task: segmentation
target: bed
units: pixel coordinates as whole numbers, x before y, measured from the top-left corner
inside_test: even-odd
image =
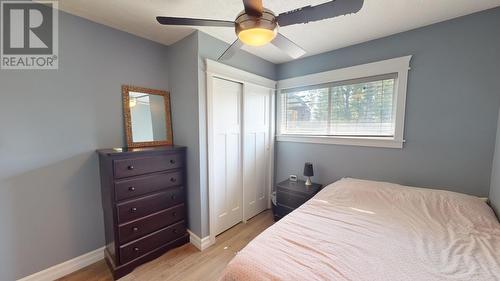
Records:
[[[226,268],[221,279],[225,281],[246,280],[366,280],[374,281],[401,280],[476,280],[500,280],[500,225],[491,208],[483,201],[476,197],[447,191],[408,187],[394,184],[353,179],[343,179],[326,187],[310,200],[259,235],[237,254]]]

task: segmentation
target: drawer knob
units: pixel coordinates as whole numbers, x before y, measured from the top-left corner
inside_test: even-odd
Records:
[[[176,195],[174,193],[172,196],[171,194],[171,199],[174,200],[176,199]]]
[[[133,229],[133,232],[136,232],[140,229],[137,227],[133,227],[132,231]]]
[[[175,159],[171,159],[170,162],[171,164],[175,164],[176,163]]]
[[[139,252],[140,249],[137,247],[136,246],[133,250],[136,252]]]
[[[173,177],[169,179],[171,180],[170,181],[173,183],[174,183],[178,180],[177,179]]]
[[[134,170],[134,166],[132,165],[130,165],[126,168],[128,168],[128,170]]]
[[[176,234],[178,233],[178,230],[177,229],[173,229],[173,233]]]
[[[129,191],[135,191],[135,187],[129,187]]]
[[[175,212],[173,212],[172,215],[174,217],[176,217],[177,213]]]
[[[129,210],[133,213],[137,211],[137,208],[135,207],[133,207]]]

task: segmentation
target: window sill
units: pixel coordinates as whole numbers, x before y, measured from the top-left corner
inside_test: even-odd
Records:
[[[351,137],[329,136],[286,135],[277,135],[276,138],[277,141],[290,142],[308,143],[323,144],[344,145],[355,146],[374,147],[387,148],[396,148],[401,149],[403,147],[404,140],[397,140],[393,138],[383,137]]]

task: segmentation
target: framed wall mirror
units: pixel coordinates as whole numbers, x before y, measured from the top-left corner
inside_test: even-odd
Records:
[[[125,128],[127,144],[128,147],[141,147],[167,145],[173,145],[173,136],[171,120],[170,99],[170,94],[166,91],[145,88],[126,85],[123,85],[122,91]]]

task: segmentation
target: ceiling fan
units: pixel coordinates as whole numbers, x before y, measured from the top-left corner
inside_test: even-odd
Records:
[[[157,21],[163,25],[213,26],[220,27],[229,27],[234,28],[238,37],[224,53],[219,58],[219,60],[229,58],[244,44],[252,46],[261,46],[270,43],[277,47],[294,59],[302,56],[307,52],[277,31],[281,27],[297,24],[304,24],[312,21],[316,21],[326,19],[357,12],[362,8],[365,0],[332,0],[325,3],[314,6],[309,5],[301,8],[282,13],[277,16],[270,10],[263,7],[262,0],[243,0],[244,10],[236,17],[235,21],[188,18],[168,17],[158,16]]]

